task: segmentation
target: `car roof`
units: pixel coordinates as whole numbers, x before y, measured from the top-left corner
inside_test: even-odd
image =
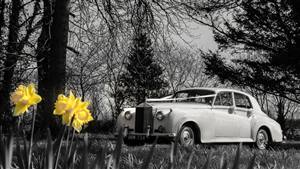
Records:
[[[243,94],[247,96],[248,96],[252,103],[253,108],[257,109],[261,109],[256,99],[251,95],[245,92],[238,90],[234,89],[224,88],[208,87],[197,87],[193,88],[187,88],[179,91],[195,90],[208,90],[212,91],[216,93],[224,91],[230,92],[234,92]]]
[[[223,88],[209,87],[197,87],[193,88],[187,88],[179,91],[192,90],[209,90],[217,92],[225,91],[236,92],[243,93],[248,95],[248,94],[239,90],[227,88]]]
[[[252,98],[253,96],[245,92],[239,90],[227,88],[223,88],[211,87],[196,87],[192,88],[187,88],[179,91],[194,90],[207,90],[214,91],[216,93],[224,91],[231,92],[233,92],[240,93]]]

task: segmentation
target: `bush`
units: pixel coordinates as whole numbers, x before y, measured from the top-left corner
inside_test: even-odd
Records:
[[[88,126],[81,132],[95,133],[99,133],[106,134],[112,133],[114,132],[115,124],[113,120],[94,120],[90,122],[89,122]]]

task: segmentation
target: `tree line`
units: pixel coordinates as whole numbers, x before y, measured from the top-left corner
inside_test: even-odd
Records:
[[[95,115],[104,118],[109,111],[115,120],[125,104],[136,104],[151,96],[158,97],[165,94],[173,93],[184,87],[221,86],[237,87],[248,91],[258,99],[267,112],[277,112],[276,119],[281,122],[283,129],[289,115],[298,111],[299,97],[299,6],[298,2],[291,0],[235,0],[189,1],[183,2],[178,0],[170,1],[157,1],[135,0],[128,1],[100,0],[0,0],[0,94],[1,126],[9,126],[15,120],[11,116],[9,94],[16,85],[28,81],[36,81],[38,85],[38,92],[44,99],[38,107],[38,117],[41,128],[52,126],[53,130],[57,129],[57,120],[52,116],[53,106],[58,94],[63,93],[67,89],[73,89],[82,97],[93,101],[91,105]],[[209,52],[183,46],[176,42],[171,37],[175,34],[180,36],[182,32],[188,32],[188,25],[191,21],[210,27],[213,31],[215,39],[218,45],[218,50]],[[139,77],[151,76],[155,80],[148,80]],[[137,58],[146,59],[142,61]]]

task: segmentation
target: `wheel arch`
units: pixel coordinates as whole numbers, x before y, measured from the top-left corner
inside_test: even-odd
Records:
[[[270,141],[271,143],[273,140],[272,134],[270,128],[265,125],[263,125],[259,127],[256,133],[257,134],[260,129],[264,129],[267,133],[268,134],[268,138]],[[255,142],[257,139],[257,137],[256,139],[257,135],[255,135]]]
[[[201,132],[200,128],[197,124],[196,122],[192,121],[187,121],[183,123],[180,127],[180,129],[184,126],[188,126],[192,128],[192,129],[195,133],[195,138],[196,138],[195,142],[197,143],[201,143]]]

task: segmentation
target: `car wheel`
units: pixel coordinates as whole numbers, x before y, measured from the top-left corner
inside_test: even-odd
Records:
[[[181,145],[186,146],[186,147],[189,146],[193,146],[195,143],[195,136],[194,132],[192,128],[188,126],[183,126],[180,133],[180,138],[179,140]]]
[[[269,143],[269,137],[267,131],[264,129],[259,129],[259,131],[257,133],[256,140],[256,144],[257,148],[262,150],[267,148]]]

